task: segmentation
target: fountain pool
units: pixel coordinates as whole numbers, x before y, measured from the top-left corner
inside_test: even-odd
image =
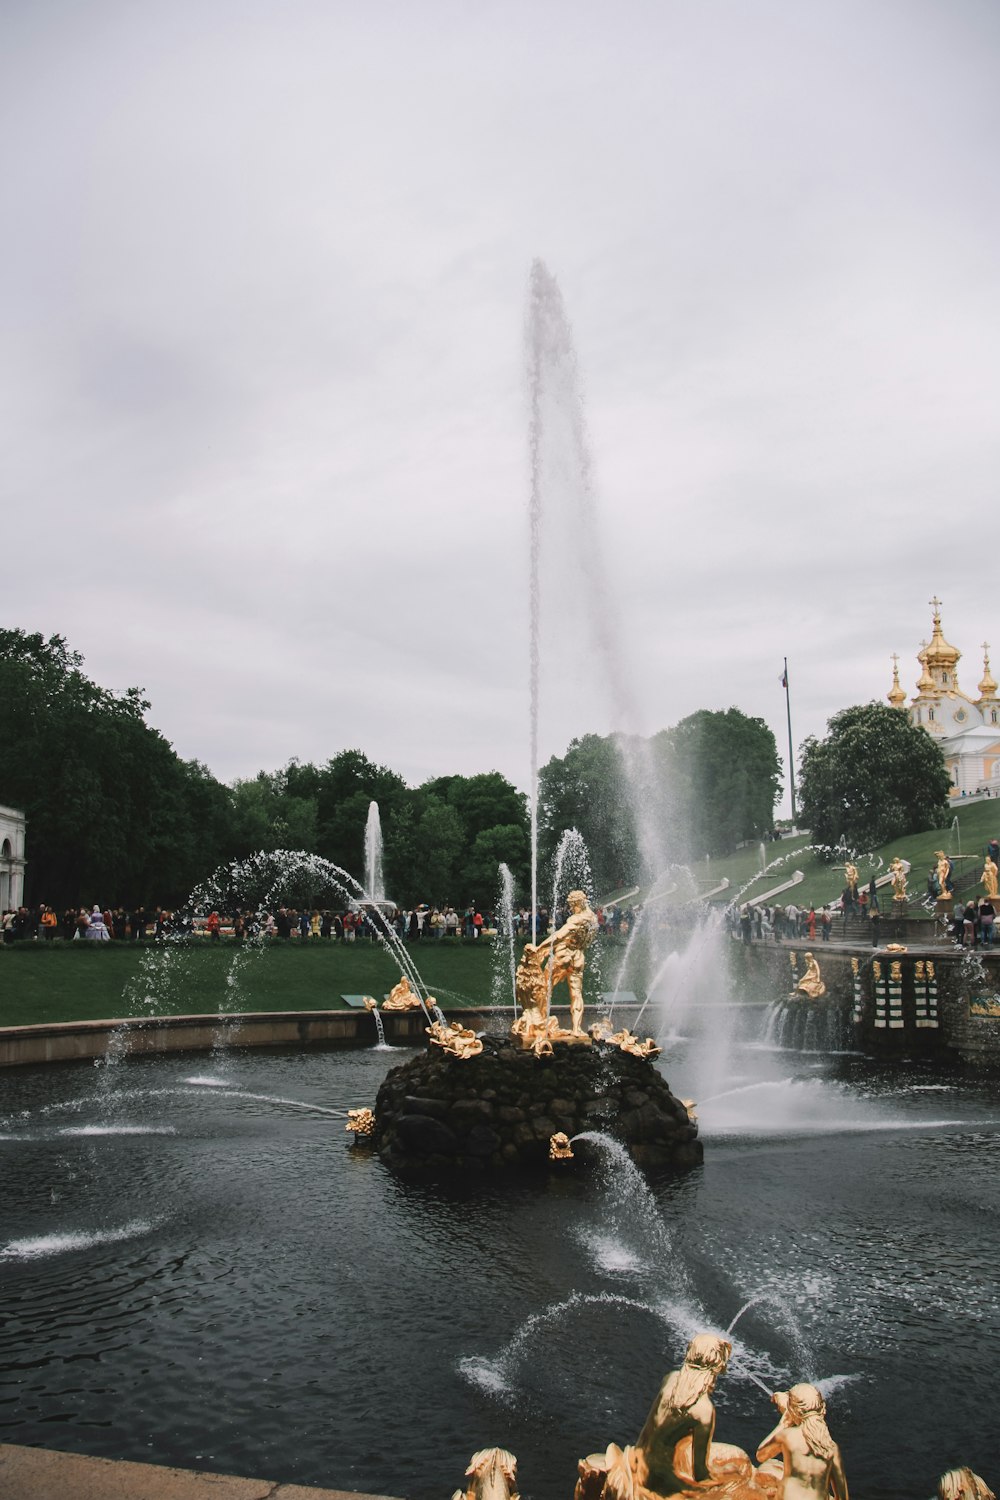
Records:
[[[720,1436],[752,1449],[772,1424],[763,1392],[799,1377],[822,1381],[854,1488],[890,1499],[930,1493],[940,1471],[959,1461],[993,1474],[996,1444],[988,1402],[953,1399],[963,1389],[990,1390],[1000,1377],[1000,1314],[994,1228],[1000,1208],[1000,1111],[991,1082],[957,1074],[883,1073],[867,1060],[769,1050],[762,1077],[759,1050],[735,1041],[727,1094],[699,1106],[707,1162],[681,1179],[646,1183],[591,1143],[592,1168],[537,1180],[447,1188],[399,1182],[373,1155],[348,1148],[346,1109],[371,1101],[393,1057],[377,1050],[127,1059],[115,1066],[68,1065],[13,1070],[4,1078],[0,1252],[4,1337],[0,1358],[0,1423],[8,1440],[158,1462],[440,1500],[476,1448],[499,1442],[519,1455],[522,1492],[532,1500],[566,1500],[581,1455],[636,1436],[652,1393],[694,1329],[727,1327],[741,1309],[732,1368],[718,1388]],[[674,1038],[663,1069],[676,1088],[684,1086],[686,1041]]]

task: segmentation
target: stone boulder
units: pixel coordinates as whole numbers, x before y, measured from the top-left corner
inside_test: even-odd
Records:
[[[455,1170],[551,1170],[548,1153],[550,1135],[560,1131],[571,1137],[585,1131],[600,1131],[623,1145],[637,1164],[650,1169],[686,1169],[702,1161],[702,1146],[687,1110],[652,1063],[600,1042],[590,1046],[556,1043],[551,1057],[537,1057],[505,1038],[485,1037],[482,1054],[463,1060],[434,1047],[387,1073],[376,1099],[374,1145],[387,1165],[405,1174],[432,1175]],[[555,1164],[555,1170],[572,1169],[573,1162]]]

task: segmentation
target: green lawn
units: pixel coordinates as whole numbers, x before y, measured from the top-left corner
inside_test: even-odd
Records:
[[[233,943],[124,944],[39,941],[0,947],[0,1026],[78,1019],[108,1019],[140,1014],[214,1013],[223,1010],[344,1009],[341,993],[370,993],[381,999],[399,978],[399,968],[376,944],[272,943],[261,949],[239,948]],[[492,944],[485,940],[414,944],[410,951],[427,985],[444,1008],[490,1003],[492,976]]]
[[[762,894],[801,869],[806,879],[777,899],[784,903],[791,901],[819,905],[838,901],[844,885],[843,868],[824,864],[817,856],[806,851],[809,839],[801,837],[765,845],[767,862],[779,860],[780,864],[765,877],[753,878],[760,865],[759,848],[741,850],[729,857],[700,863],[694,868],[699,890],[706,891],[727,876],[731,884],[725,895],[715,899],[730,899],[748,883],[745,899]],[[959,853],[977,856],[980,871],[986,844],[994,834],[1000,835],[1000,801],[989,800],[964,807],[960,803],[953,809],[959,825],[957,837],[950,824],[945,828],[903,838],[855,859],[864,884],[873,874],[884,875],[893,856],[898,855],[911,863],[910,895],[922,899],[936,849],[944,848],[954,859],[958,876],[975,866],[976,859],[958,858]]]

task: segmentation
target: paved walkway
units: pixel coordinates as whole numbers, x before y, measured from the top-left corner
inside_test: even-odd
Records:
[[[16,1445],[0,1445],[0,1500],[388,1500],[388,1497],[361,1496],[350,1492],[100,1458]]]

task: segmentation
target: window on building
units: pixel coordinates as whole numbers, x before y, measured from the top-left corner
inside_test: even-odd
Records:
[[[928,709],[928,720],[933,721],[935,717],[935,712],[933,708]]]

